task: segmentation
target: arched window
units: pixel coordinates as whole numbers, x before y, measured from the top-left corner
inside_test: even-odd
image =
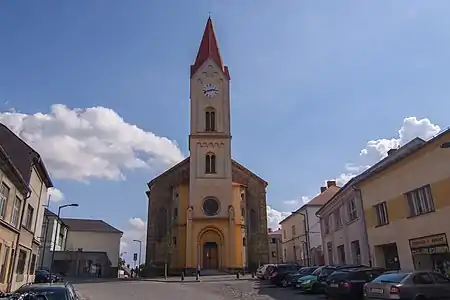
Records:
[[[216,114],[214,109],[212,108],[207,108],[205,114],[205,131],[207,132],[211,132],[216,131]]]
[[[216,173],[216,156],[212,153],[208,153],[205,157],[205,173],[212,174],[212,173]]]
[[[163,207],[162,206],[159,210],[158,214],[157,231],[157,235],[159,239],[161,239],[165,237],[167,233],[167,210]]]
[[[256,232],[257,230],[257,224],[258,224],[256,211],[253,209],[251,209],[250,212],[250,228],[252,232]]]

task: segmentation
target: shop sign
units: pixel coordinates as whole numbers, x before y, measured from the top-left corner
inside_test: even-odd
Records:
[[[411,250],[412,249],[421,248],[426,248],[430,247],[443,245],[447,245],[447,243],[446,234],[436,234],[438,235],[429,236],[421,238],[412,239],[409,241]]]

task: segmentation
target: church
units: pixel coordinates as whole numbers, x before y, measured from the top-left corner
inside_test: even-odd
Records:
[[[231,271],[254,267],[269,262],[267,227],[266,194],[267,182],[234,160],[231,155],[230,96],[230,73],[228,67],[224,65],[219,49],[211,18],[209,18],[206,25],[195,61],[190,67],[190,124],[189,147],[190,156],[152,180],[148,184],[148,222],[146,248],[146,266],[167,266],[169,271],[194,270],[199,266],[204,270]]]

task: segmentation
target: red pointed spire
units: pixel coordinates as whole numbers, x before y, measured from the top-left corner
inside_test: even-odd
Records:
[[[191,67],[191,78],[195,73],[201,66],[206,60],[211,58],[221,69],[227,77],[229,79],[230,79],[228,67],[224,66],[220,53],[211,17],[209,17],[205,28],[196,59],[194,63]]]

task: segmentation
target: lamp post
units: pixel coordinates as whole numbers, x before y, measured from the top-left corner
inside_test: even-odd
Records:
[[[78,207],[79,205],[80,204],[73,203],[71,204],[60,205],[58,208],[57,219],[59,225],[60,222],[60,214],[62,209],[68,207]],[[50,275],[52,275],[53,268],[54,258],[56,247],[56,237],[55,235],[55,240],[51,242],[53,242],[53,248],[51,260],[50,271]]]
[[[142,241],[137,239],[135,239],[132,241],[139,243],[139,268],[140,270],[141,263],[141,259],[142,245]]]

